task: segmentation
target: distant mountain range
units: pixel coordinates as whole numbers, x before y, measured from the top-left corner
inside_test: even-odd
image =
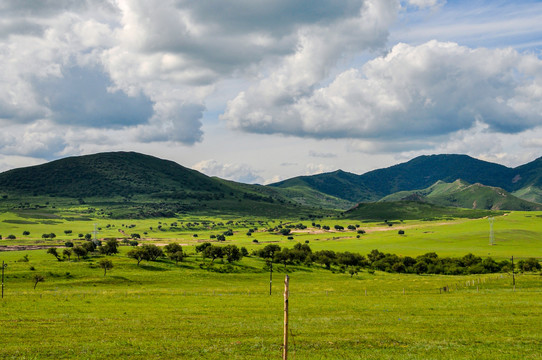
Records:
[[[542,158],[514,169],[462,155],[435,155],[418,157],[408,162],[358,175],[339,170],[331,173],[297,177],[266,186],[243,184],[207,176],[173,162],[134,152],[110,152],[91,155],[70,157],[35,166],[16,169],[0,173],[0,206],[37,206],[44,198],[62,200],[64,204],[90,203],[109,208],[111,214],[121,216],[158,216],[191,211],[200,211],[260,215],[289,214],[324,214],[327,209],[349,209],[360,203],[374,202],[407,201],[431,204],[442,207],[457,207],[475,209],[526,210],[540,210],[542,199]]]
[[[516,168],[512,168],[476,159],[466,155],[433,155],[418,157],[404,163],[358,175],[338,170],[338,171],[310,176],[301,176],[275,183],[268,186],[284,189],[312,189],[353,203],[378,201],[387,198],[396,200],[404,198],[415,193],[422,195],[419,200],[431,202],[442,205],[489,209],[493,208],[506,209],[538,209],[538,203],[542,202],[542,158]],[[446,187],[441,183],[454,184]],[[510,201],[502,201],[503,196]],[[458,191],[464,192],[460,197]],[[444,201],[447,195],[449,201]],[[453,196],[458,196],[454,201]]]

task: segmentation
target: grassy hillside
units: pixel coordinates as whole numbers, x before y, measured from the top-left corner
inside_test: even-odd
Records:
[[[526,201],[515,196],[500,188],[492,187],[479,184],[470,184],[461,180],[457,180],[452,183],[447,183],[440,181],[425,189],[410,191],[403,191],[385,197],[380,201],[396,201],[406,199],[411,199],[417,196],[420,201],[424,201],[441,206],[449,206],[474,209],[509,210],[542,210],[542,205]]]
[[[302,206],[274,190],[259,186],[239,184],[209,177],[196,171],[184,167],[174,162],[132,152],[112,152],[62,159],[41,165],[11,170],[0,174],[0,209],[6,210],[37,209],[49,209],[84,206],[97,215],[115,218],[139,218],[173,216],[184,213],[256,214],[277,217],[298,214],[302,216],[314,215],[320,211]]]
[[[525,200],[532,202],[542,202],[542,158],[514,169],[500,165],[480,160],[464,155],[441,155],[421,156],[404,163],[358,175],[339,171],[311,176],[297,177],[270,185],[274,187],[295,189],[302,192],[310,190],[321,192],[353,203],[376,201],[393,194],[427,188],[439,181],[446,183],[451,183],[458,179],[462,179],[468,183],[501,188]],[[533,208],[532,205],[509,199],[502,201],[496,197],[482,202],[482,208],[491,208],[493,203],[498,207],[513,208],[519,210]],[[451,202],[440,202],[447,205],[472,207],[472,202],[465,206],[468,196],[463,196]],[[490,190],[484,189],[487,193],[483,198],[491,198]],[[398,199],[394,194],[393,199]]]
[[[348,219],[354,219],[364,221],[381,221],[386,220],[390,221],[419,219],[422,220],[428,220],[452,218],[478,218],[495,214],[495,212],[484,210],[472,210],[438,206],[433,204],[416,201],[389,201],[391,202],[361,203],[344,213],[344,217]]]

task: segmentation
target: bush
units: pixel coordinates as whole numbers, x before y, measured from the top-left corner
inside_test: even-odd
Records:
[[[15,240],[16,238],[16,236],[11,234],[9,235],[8,235],[7,239],[11,240]]]
[[[23,231],[23,236],[27,236],[31,234],[30,233],[29,231]]]
[[[65,246],[69,248],[74,247],[74,243],[70,241],[66,241],[68,242],[65,242]]]
[[[398,233],[400,235],[404,235],[405,234],[404,230],[399,230]]]

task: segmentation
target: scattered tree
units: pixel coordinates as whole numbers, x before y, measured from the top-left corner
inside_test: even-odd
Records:
[[[80,257],[85,257],[87,254],[87,249],[81,246],[75,246],[73,249],[73,253],[76,255],[78,260],[80,260]]]
[[[54,248],[50,248],[47,250],[47,254],[51,254],[51,255],[55,256],[55,257],[58,261],[62,261],[61,260],[58,253],[57,248],[56,248],[52,247]]]
[[[67,257],[68,259],[68,261],[70,261],[72,253],[73,253],[72,250],[73,249],[67,248],[63,250],[63,256]]]
[[[103,270],[104,268],[104,278],[106,275],[107,270],[109,270],[113,268],[113,264],[111,260],[109,259],[102,259],[101,261],[100,259],[99,265]]]
[[[34,285],[34,290],[39,282],[43,282],[45,281],[45,277],[39,274],[35,274],[33,277]]]

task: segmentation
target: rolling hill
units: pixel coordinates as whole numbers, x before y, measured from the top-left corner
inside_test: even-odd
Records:
[[[524,210],[528,211],[537,210],[542,210],[542,205],[527,201],[519,198],[500,188],[479,184],[470,184],[461,180],[457,180],[452,183],[446,183],[440,180],[431,186],[425,189],[409,191],[403,191],[386,196],[379,201],[384,202],[406,200],[413,200],[422,202],[426,202],[437,205],[447,207],[451,206],[464,208],[494,210]]]
[[[358,175],[342,171],[338,171],[310,176],[302,176],[275,183],[269,186],[285,189],[306,187],[353,203],[377,201],[389,195],[399,192],[427,188],[439,181],[451,184],[459,178],[471,184],[479,184],[503,189],[515,196],[531,202],[542,202],[542,158],[516,168],[512,168],[476,159],[466,155],[439,155],[421,156],[404,163]],[[476,199],[472,198],[471,204]]]
[[[187,212],[228,213],[241,214],[283,216],[290,214],[314,214],[314,209],[302,206],[283,195],[275,189],[261,186],[241,184],[210,177],[182,166],[174,162],[134,152],[110,152],[65,158],[40,165],[10,170],[0,174],[0,207],[6,209],[17,207],[47,207],[47,203],[62,204],[66,206],[89,204],[105,209],[102,213],[115,217],[173,216],[177,213]]]

